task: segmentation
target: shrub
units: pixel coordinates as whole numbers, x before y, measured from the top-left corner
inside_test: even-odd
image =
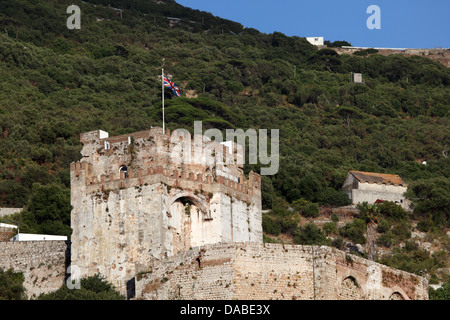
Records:
[[[322,205],[337,206],[335,207],[345,206],[351,204],[351,200],[349,199],[348,195],[341,191],[336,191],[336,190],[332,188],[328,188],[321,194],[320,199],[320,204]]]
[[[63,188],[56,184],[42,185],[38,183],[34,183],[32,188],[32,192],[29,200],[22,214],[23,219],[25,224],[38,233],[70,236],[72,232],[70,226],[70,216],[72,207],[70,203],[70,190]]]
[[[403,249],[396,247],[392,249],[392,253],[385,255],[380,259],[380,263],[384,264],[391,267],[419,275],[424,275],[424,272],[431,273],[435,272],[437,269],[445,267],[447,263],[447,253],[443,251],[436,252],[431,255],[429,251],[415,246]]]
[[[378,237],[378,238],[376,241],[377,244],[388,248],[392,247],[392,246],[394,243],[394,236],[391,231],[387,231],[387,232]]]
[[[326,235],[334,234],[338,234],[338,230],[335,224],[331,222],[327,222],[329,223],[325,223],[323,227],[323,231],[324,231]]]
[[[69,289],[65,283],[61,288],[54,292],[40,295],[38,299],[41,300],[125,300],[125,297],[119,294],[111,284],[105,281],[103,277],[98,274],[87,278],[81,279],[80,285],[80,289]]]
[[[324,233],[315,224],[311,222],[296,231],[294,237],[294,241],[296,244],[307,245],[329,245],[330,241],[326,237]]]
[[[23,285],[24,279],[23,273],[15,272],[11,269],[6,270],[0,269],[0,300],[21,300],[26,299],[25,289]]]
[[[319,216],[319,207],[318,205],[314,203],[310,203],[303,209],[302,214],[302,215],[306,217],[315,218]]]
[[[356,218],[355,218],[353,222],[347,224],[343,227],[340,230],[341,235],[348,238],[355,243],[364,244],[366,243],[366,239],[364,235],[366,229],[366,225],[364,221],[360,219]]]
[[[333,238],[332,245],[332,246],[340,250],[343,250],[345,247],[345,243],[343,238],[342,237],[338,237],[334,239]]]
[[[337,214],[335,213],[334,212],[331,216],[331,221],[336,224],[339,222],[339,218]]]
[[[387,201],[389,202],[385,202],[378,205],[379,207],[380,212],[384,217],[392,219],[397,221],[404,220],[408,218],[408,212],[407,212],[400,206],[392,202]]]
[[[377,232],[381,233],[385,233],[389,231],[391,227],[391,225],[386,219],[382,219],[379,223],[377,227]]]
[[[281,226],[279,222],[276,218],[271,216],[267,214],[263,214],[262,221],[262,227],[264,232],[273,235],[278,236],[281,232]]]
[[[441,288],[436,289],[436,290],[431,287],[429,289],[429,299],[432,300],[450,300],[450,283],[448,282],[444,284],[443,284]]]
[[[354,51],[354,55],[359,56],[364,56],[368,55],[368,52],[365,50],[359,50],[355,52]]]
[[[418,230],[422,232],[427,232],[432,228],[433,224],[432,220],[430,219],[425,219],[427,220],[422,220],[418,222],[417,227]]]
[[[275,216],[272,214],[263,214],[262,224],[263,230],[266,233],[277,236],[281,233],[285,233],[293,235],[296,229],[299,222],[300,222],[300,218],[297,213],[287,216]]]
[[[399,241],[403,241],[410,238],[411,236],[411,232],[410,230],[411,228],[409,224],[405,222],[401,222],[403,223],[396,224],[392,229],[392,232],[396,237]]]
[[[319,208],[318,204],[310,202],[304,199],[300,199],[293,202],[292,203],[292,207],[293,207],[295,211],[300,212],[302,216],[307,217],[314,218],[319,216]]]

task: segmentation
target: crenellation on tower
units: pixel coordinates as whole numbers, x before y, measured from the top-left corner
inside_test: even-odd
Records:
[[[243,172],[241,163],[243,148],[235,143],[221,144],[205,136],[181,134],[177,131],[163,135],[160,127],[145,131],[112,137],[106,132],[99,130],[81,134],[80,139],[83,144],[81,160],[71,165],[72,237],[72,263],[78,266],[85,277],[100,272],[123,292],[126,288],[126,282],[135,276],[137,263],[142,266],[149,265],[153,259],[170,256],[191,247],[237,241],[262,243],[261,192],[259,186],[259,175],[251,172],[247,179]]]

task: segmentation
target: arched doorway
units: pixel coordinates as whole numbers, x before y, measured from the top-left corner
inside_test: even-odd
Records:
[[[209,211],[202,200],[189,193],[183,192],[174,197],[170,202],[168,227],[171,232],[172,249],[174,256],[177,252],[190,250],[189,248],[204,244],[207,237],[207,230],[205,230],[205,226],[210,220],[209,215]]]
[[[339,296],[340,300],[363,300],[363,293],[361,288],[356,279],[352,276],[348,276],[343,280],[339,289]]]
[[[405,300],[405,299],[402,294],[398,292],[394,292],[390,297],[389,300]]]

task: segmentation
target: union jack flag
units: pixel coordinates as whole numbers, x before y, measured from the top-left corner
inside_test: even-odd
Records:
[[[175,84],[174,84],[165,74],[163,78],[164,82],[164,86],[167,87],[171,88],[171,89],[176,96],[181,96],[181,89]]]

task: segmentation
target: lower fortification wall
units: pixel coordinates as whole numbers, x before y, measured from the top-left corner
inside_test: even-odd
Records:
[[[328,247],[251,243],[235,243],[233,244],[218,244],[195,248],[171,258],[155,261],[150,268],[141,271],[136,278],[135,294],[137,299],[151,299],[168,300],[172,299],[193,300],[235,299],[242,300],[268,300],[272,299],[293,300],[341,300],[354,299],[371,300],[403,299],[428,300],[428,283],[424,278],[398,270]]]
[[[24,285],[28,298],[33,299],[44,293],[52,292],[60,288],[64,283],[66,268],[66,263],[68,244],[66,241],[21,241],[19,242],[0,242],[0,268],[5,270],[12,269],[17,272],[22,272],[25,278]]]
[[[189,300],[269,300],[273,299],[288,300],[385,300],[389,299],[428,300],[428,283],[425,278],[395,269],[328,247],[251,243],[221,243],[189,249],[174,256],[161,259],[154,259],[151,264],[145,265],[136,264],[136,273],[133,286],[128,293],[129,298],[152,300],[170,300],[174,299]],[[28,299],[36,298],[42,293],[52,292],[60,288],[64,283],[69,245],[64,241],[32,241],[28,242],[0,242],[0,269],[13,269],[24,274]]]
[[[388,56],[386,55],[398,54],[408,56],[419,56],[433,60],[438,62],[442,64],[447,67],[450,67],[450,49],[389,49],[384,49],[378,48],[378,54]],[[337,53],[342,54],[352,54],[357,51],[361,50],[361,48],[356,47],[354,48],[333,48]]]

